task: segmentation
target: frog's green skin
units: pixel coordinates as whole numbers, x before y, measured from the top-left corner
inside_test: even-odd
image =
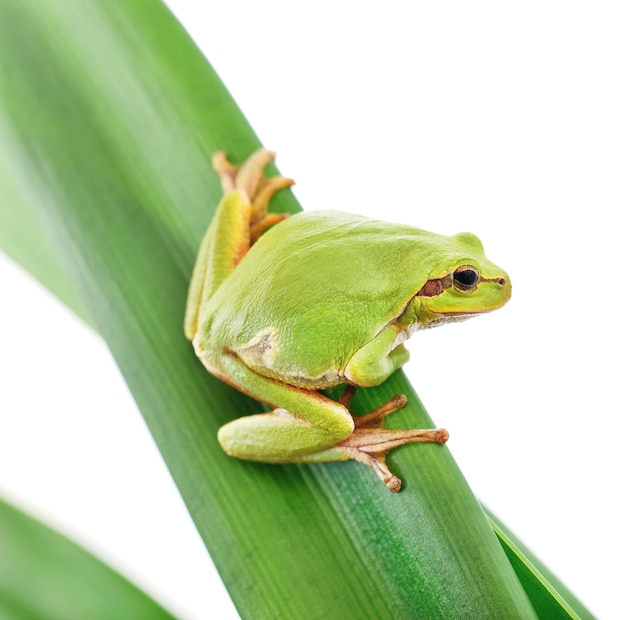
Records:
[[[387,451],[406,442],[427,441],[446,442],[447,434],[443,429],[394,431],[382,429],[383,418],[406,403],[400,395],[364,417],[353,418],[348,409],[352,388],[337,403],[316,391],[342,383],[359,387],[378,385],[409,359],[403,343],[414,331],[497,309],[509,299],[512,287],[506,273],[485,258],[481,242],[471,233],[446,236],[337,211],[303,212],[283,220],[253,242],[264,229],[286,216],[267,213],[267,202],[274,192],[292,182],[279,176],[266,180],[261,173],[274,154],[260,149],[241,168],[231,166],[220,153],[214,162],[226,192],[202,243],[191,284],[185,324],[186,334],[207,369],[228,383],[275,408],[273,412],[241,418],[221,427],[218,438],[227,453],[244,459],[277,463],[318,462],[355,459],[370,465],[393,492],[402,485],[385,464]]]

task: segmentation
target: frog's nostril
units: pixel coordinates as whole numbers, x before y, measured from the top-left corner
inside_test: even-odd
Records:
[[[502,286],[506,285],[506,279],[504,278],[499,278],[496,282]]]

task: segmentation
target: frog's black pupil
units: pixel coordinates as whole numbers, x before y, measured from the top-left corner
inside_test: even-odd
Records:
[[[471,287],[475,285],[478,278],[478,274],[474,270],[470,269],[458,270],[454,275],[456,281],[460,284],[465,287]]]

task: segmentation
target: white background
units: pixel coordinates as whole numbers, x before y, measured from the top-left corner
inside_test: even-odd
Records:
[[[305,209],[339,208],[448,234],[470,229],[482,238],[489,257],[508,270],[514,286],[511,304],[492,315],[416,335],[409,344],[413,358],[406,370],[435,421],[452,432],[449,446],[477,495],[602,619],[623,615],[624,499],[624,259],[623,222],[626,152],[625,15],[618,2],[430,3],[319,2],[313,3],[170,0],[169,4],[204,51],[267,146],[277,151],[281,171],[297,180],[296,192]],[[101,341],[6,260],[0,258],[0,281],[4,290],[0,326],[0,494],[36,512],[101,555],[186,618],[236,618],[126,388]]]

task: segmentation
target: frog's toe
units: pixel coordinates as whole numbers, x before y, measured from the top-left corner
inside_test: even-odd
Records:
[[[354,418],[356,428],[382,428],[385,417],[405,407],[408,402],[407,397],[403,394],[397,394],[387,401],[375,409],[368,413]]]
[[[288,213],[268,213],[268,206],[271,199],[277,192],[294,184],[293,180],[279,175],[268,178],[264,176],[264,168],[275,159],[275,153],[261,147],[251,155],[240,165],[231,164],[223,151],[218,151],[213,155],[212,162],[214,168],[220,179],[225,194],[235,190],[240,190],[246,193],[251,203],[250,230],[251,243],[255,242],[266,229],[288,217]]]
[[[408,443],[425,442],[444,444],[450,436],[445,429],[425,429],[391,430],[375,428],[356,428],[349,438],[337,444],[337,448],[345,452],[349,457],[373,468],[380,480],[393,492],[398,492],[402,485],[401,480],[391,472],[386,462],[386,458],[389,451],[395,448]]]

